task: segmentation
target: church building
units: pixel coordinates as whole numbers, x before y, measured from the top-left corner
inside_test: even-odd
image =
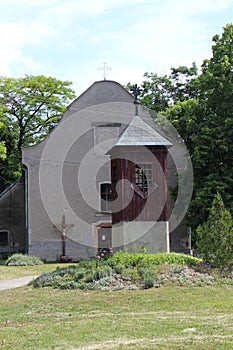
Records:
[[[138,103],[136,89],[134,97],[116,81],[103,80],[94,83],[68,107],[57,127],[40,143],[26,148],[22,149],[23,177],[0,195],[0,254],[4,252],[11,253],[19,251],[38,256],[47,261],[54,261],[63,256],[71,256],[76,260],[88,258],[96,255],[99,249],[138,251],[144,248],[150,252],[185,251],[186,237],[183,230],[170,233],[169,222],[171,203],[168,186],[174,185],[176,180],[174,175],[176,170],[169,154],[174,142],[160,130],[146,108]]]

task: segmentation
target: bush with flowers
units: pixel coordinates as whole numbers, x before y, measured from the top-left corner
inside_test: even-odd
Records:
[[[60,256],[60,262],[65,263],[72,262],[73,260],[73,256],[69,255],[70,256]]]
[[[110,248],[100,248],[98,251],[96,258],[99,260],[108,260],[113,254],[113,250],[110,246]]]

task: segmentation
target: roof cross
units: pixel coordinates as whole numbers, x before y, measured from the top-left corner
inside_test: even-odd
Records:
[[[112,68],[111,67],[107,67],[107,63],[105,62],[103,62],[103,67],[99,67],[98,69],[100,70],[104,70],[103,71],[104,80],[106,80],[106,72],[107,70],[111,70]]]
[[[135,99],[134,98],[135,110],[135,114],[137,117],[138,113],[138,106],[140,103],[138,99],[138,95],[139,97],[140,93],[142,90],[141,88],[136,85],[138,84],[136,84],[132,86],[131,90],[133,93],[133,95]]]

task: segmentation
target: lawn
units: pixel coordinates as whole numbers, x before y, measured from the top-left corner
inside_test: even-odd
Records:
[[[0,281],[10,279],[17,278],[25,276],[32,276],[41,275],[42,273],[54,271],[57,267],[63,267],[71,265],[70,263],[65,264],[63,263],[58,264],[56,263],[50,263],[52,264],[47,264],[31,266],[10,266],[0,265]]]
[[[75,350],[82,349],[87,350],[110,349],[143,349],[147,350],[154,349],[191,349],[205,350],[222,349],[233,349],[233,286],[188,287],[163,287],[144,290],[105,292],[96,291],[62,290],[47,288],[34,289],[30,286],[12,290],[1,291],[0,310],[0,348],[5,350],[10,349],[58,349]]]

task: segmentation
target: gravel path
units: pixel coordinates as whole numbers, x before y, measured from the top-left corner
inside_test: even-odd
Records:
[[[0,291],[3,290],[11,289],[23,286],[28,284],[29,282],[38,277],[39,276],[24,276],[26,277],[14,278],[16,279],[6,280],[0,281]]]

